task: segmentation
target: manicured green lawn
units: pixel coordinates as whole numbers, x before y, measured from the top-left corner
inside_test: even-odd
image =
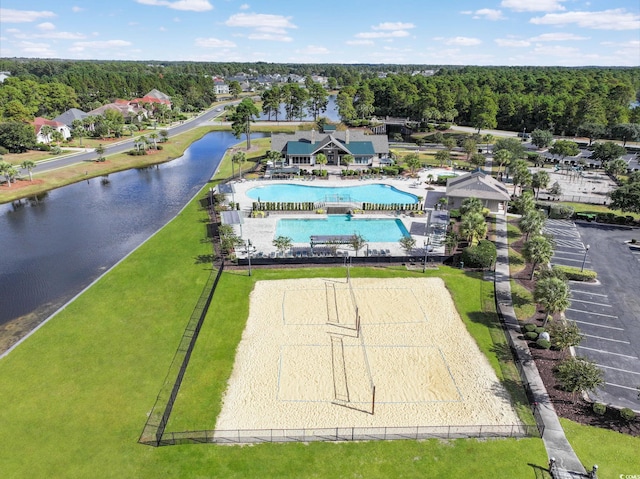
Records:
[[[3,477],[19,478],[48,477],[64,478],[91,477],[138,478],[179,477],[370,477],[534,477],[531,464],[546,465],[546,455],[540,439],[428,441],[374,442],[334,444],[267,444],[243,447],[196,445],[154,448],[136,443],[162,384],[182,333],[210,271],[198,258],[211,252],[204,239],[206,214],[194,202],[175,220],[0,362],[0,461]],[[213,424],[239,335],[246,317],[247,295],[255,279],[317,275],[343,275],[342,269],[332,270],[258,271],[252,279],[237,273],[225,273],[187,376],[182,406],[177,406],[174,426]],[[444,267],[441,272],[481,349],[491,351],[496,327],[487,328],[483,306],[489,304],[490,284],[480,287],[477,277]],[[354,268],[354,276],[404,276],[410,273],[401,269]],[[195,374],[216,383],[214,395],[188,398],[189,391],[198,393]],[[495,352],[488,357],[500,371]],[[218,350],[204,351],[206,345],[219,346]]]
[[[574,208],[576,213],[590,213],[594,214],[603,213],[613,213],[619,216],[625,216],[629,215],[634,217],[636,220],[640,220],[640,214],[611,209],[606,206],[602,205],[597,205],[581,203],[565,202],[560,203],[562,204]]]
[[[591,470],[595,463],[599,466],[597,475],[599,479],[617,479],[624,476],[640,475],[640,463],[638,459],[640,451],[640,438],[621,434],[613,431],[582,425],[566,419],[560,419],[563,429],[574,450],[587,470]]]

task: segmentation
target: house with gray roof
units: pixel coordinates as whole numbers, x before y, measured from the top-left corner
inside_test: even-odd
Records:
[[[272,134],[271,150],[280,152],[285,164],[289,166],[307,165],[312,166],[316,165],[316,156],[321,153],[326,156],[328,165],[339,165],[344,164],[342,160],[347,155],[352,155],[354,159],[353,166],[379,166],[380,160],[388,158],[389,152],[388,139],[386,135],[367,135],[361,130],[332,131],[325,133],[319,133],[314,130],[309,131],[297,131],[293,134],[289,133]]]
[[[480,199],[485,207],[494,213],[506,214],[508,202],[511,198],[505,185],[482,171],[470,173],[447,180],[446,193],[449,209],[459,209],[464,199],[474,197]]]
[[[90,114],[76,108],[71,108],[52,120],[65,124],[71,128],[73,121],[78,120],[82,120]]]

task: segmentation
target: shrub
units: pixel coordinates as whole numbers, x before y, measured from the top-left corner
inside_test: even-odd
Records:
[[[495,244],[487,240],[482,240],[475,246],[471,246],[464,249],[462,255],[462,260],[467,267],[478,268],[487,268],[491,266],[496,259],[497,253]]]
[[[535,332],[537,325],[533,323],[526,323],[523,325],[525,332]]]
[[[625,421],[630,422],[634,420],[636,415],[634,411],[632,409],[628,408],[624,408],[620,410],[620,414],[621,418]]]
[[[538,333],[534,331],[530,331],[532,332],[528,332],[524,335],[527,340],[533,341],[537,340],[538,336]]]
[[[574,213],[574,208],[568,206],[562,205],[552,205],[550,210],[549,217],[552,219],[568,219],[572,217]]]
[[[3,146],[0,146],[0,155],[5,155],[9,153],[9,150]]]
[[[580,268],[568,266],[554,265],[553,269],[563,273],[567,280],[582,281],[588,281],[595,280],[597,276],[597,272],[590,270],[586,269],[582,271]]]
[[[461,214],[459,210],[457,209],[451,209],[449,213],[450,218],[455,219],[460,218],[461,216]]]
[[[536,342],[536,344],[539,348],[544,349],[549,349],[551,345],[550,341],[545,339],[538,339]]]
[[[603,416],[606,412],[607,408],[605,404],[595,402],[592,407],[594,413],[598,415]]]

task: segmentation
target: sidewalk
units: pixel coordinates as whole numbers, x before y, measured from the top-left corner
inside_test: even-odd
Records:
[[[585,469],[569,443],[565,435],[530,352],[526,341],[519,339],[522,333],[512,306],[508,254],[507,228],[506,215],[496,215],[496,233],[497,259],[495,275],[495,283],[496,299],[505,323],[506,331],[515,347],[518,358],[522,364],[526,379],[530,386],[534,400],[538,405],[538,410],[544,426],[544,430],[542,438],[549,457],[555,459],[556,470],[563,470],[586,474]]]

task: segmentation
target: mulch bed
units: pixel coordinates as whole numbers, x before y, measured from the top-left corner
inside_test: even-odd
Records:
[[[605,428],[629,435],[640,437],[640,420],[637,416],[633,422],[627,422],[621,419],[619,411],[608,407],[603,417],[593,412],[592,403],[585,400],[582,395],[578,395],[574,398],[572,394],[562,390],[560,385],[556,379],[554,372],[555,367],[567,357],[566,353],[552,349],[548,350],[538,348],[534,342],[529,342],[530,350],[554,408],[559,416],[581,424]],[[531,270],[531,265],[527,264],[525,269],[514,275],[514,279],[529,291],[533,291],[535,280],[530,280]],[[542,309],[538,308],[533,317],[527,319],[527,322],[534,322],[541,327],[545,317]],[[521,240],[511,245],[519,253],[525,240]],[[554,319],[559,319],[556,314]]]

